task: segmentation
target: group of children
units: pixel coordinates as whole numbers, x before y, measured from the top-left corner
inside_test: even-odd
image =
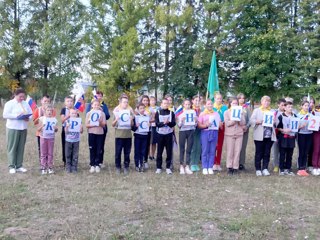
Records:
[[[205,101],[198,94],[191,99],[185,99],[182,104],[183,108],[178,110],[173,107],[171,95],[165,96],[161,101],[161,106],[157,107],[155,98],[143,95],[135,108],[130,107],[128,96],[124,94],[119,97],[119,104],[113,111],[114,118],[112,124],[115,130],[115,159],[116,173],[129,174],[130,156],[132,145],[132,131],[134,139],[134,161],[136,171],[143,172],[149,167],[148,160],[156,160],[156,173],[160,174],[162,170],[164,148],[166,152],[165,172],[172,175],[174,145],[179,144],[180,174],[191,174],[201,170],[198,164],[202,163],[202,173],[212,175],[216,171],[222,171],[221,160],[223,144],[225,143],[227,152],[226,157],[226,166],[228,170],[228,175],[234,175],[245,168],[246,149],[248,140],[249,128],[252,127],[255,146],[255,167],[257,176],[267,176],[271,174],[268,169],[272,147],[274,162],[274,171],[282,175],[295,175],[292,171],[292,161],[293,151],[297,140],[299,151],[297,175],[308,176],[308,159],[312,159],[312,175],[320,175],[320,139],[320,132],[308,130],[309,118],[317,113],[313,101],[303,100],[300,113],[294,113],[292,99],[279,99],[277,111],[270,108],[271,98],[265,95],[261,100],[261,106],[254,109],[252,114],[243,94],[228,99],[228,105],[223,105],[223,98],[220,93],[216,93],[213,101],[209,99]],[[73,106],[73,100],[70,96],[65,98],[65,105],[60,114],[62,125],[61,135],[62,139],[63,159],[67,172],[77,172],[80,136],[83,131],[83,125],[87,128],[90,157],[90,173],[98,173],[103,165],[104,144],[107,132],[107,121],[110,117],[108,109],[102,100],[103,96],[102,92],[98,92],[99,97],[95,99],[89,104],[84,124],[82,122],[78,112]],[[37,126],[37,132],[40,162],[42,174],[53,173],[53,159],[54,137],[58,129],[56,115],[48,96],[44,96],[41,101],[41,106],[34,111],[33,116],[34,122]],[[289,126],[293,118],[299,118],[298,132],[292,132]],[[269,125],[263,122],[273,115]],[[122,166],[121,157],[123,151],[124,161]],[[175,141],[179,134],[179,142]],[[175,130],[177,124],[179,131]]]

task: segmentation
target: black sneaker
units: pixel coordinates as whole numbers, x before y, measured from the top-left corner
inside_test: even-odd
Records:
[[[233,175],[238,175],[239,174],[238,169],[233,169]]]
[[[233,174],[233,169],[231,168],[229,168],[227,174],[228,176],[232,176]]]
[[[241,164],[239,166],[239,170],[245,170],[245,166]]]

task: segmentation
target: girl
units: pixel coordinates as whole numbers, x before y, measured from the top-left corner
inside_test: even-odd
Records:
[[[224,137],[224,112],[228,109],[227,106],[222,104],[223,103],[223,99],[222,94],[219,93],[219,92],[214,95],[214,101],[213,110],[219,114],[222,123],[222,127],[219,129],[218,136],[218,140],[216,148],[215,162],[213,168],[213,170],[220,171],[222,170],[221,165],[221,158],[223,145]]]
[[[215,159],[215,155],[216,147],[218,139],[218,130],[213,130],[212,128],[213,122],[209,122],[213,119],[217,119],[221,127],[220,119],[220,115],[216,112],[214,112],[212,102],[209,98],[206,102],[206,103],[204,111],[200,114],[198,122],[198,128],[202,129],[201,132],[201,139],[202,151],[201,155],[203,172],[204,175],[211,174],[213,174],[213,166]],[[218,124],[217,121],[216,124]]]
[[[189,164],[190,166],[190,156],[193,144],[194,137],[194,133],[197,119],[196,112],[192,109],[191,108],[191,102],[189,99],[185,99],[183,103],[183,112],[182,114],[178,116],[178,126],[180,130],[179,133],[180,158],[180,174],[190,174],[194,173],[190,170]],[[187,141],[187,149],[185,149],[185,144]],[[186,161],[185,163],[184,158],[186,152]],[[186,167],[184,165],[186,162]]]
[[[88,132],[88,139],[90,155],[90,167],[91,165],[89,172],[91,173],[95,173],[93,172],[99,173],[100,171],[100,165],[99,167],[100,159],[100,154],[102,150],[102,146],[104,133],[104,129],[106,122],[106,118],[105,114],[102,110],[101,112],[100,104],[99,100],[95,99],[91,101],[92,110],[87,113],[86,116],[86,125]]]
[[[246,127],[246,122],[244,114],[246,113],[242,112],[240,121],[235,121],[231,120],[231,107],[236,106],[238,106],[238,100],[235,98],[230,98],[229,101],[229,109],[224,113],[225,127],[225,137],[227,149],[227,161],[228,175],[231,175],[236,174],[239,168],[239,160],[242,144],[244,131]]]
[[[113,111],[115,119],[112,123],[112,126],[115,127],[115,157],[116,173],[119,174],[121,173],[121,155],[123,149],[124,155],[124,174],[129,174],[130,155],[132,143],[132,137],[131,128],[133,125],[133,117],[134,115],[131,108],[128,103],[128,99],[125,95],[120,97],[120,102],[119,106]],[[125,116],[128,122],[128,124],[124,126],[119,125],[122,112],[129,110],[129,116]],[[124,119],[123,117],[121,121]]]
[[[297,114],[300,119],[300,123],[298,135],[298,145],[299,149],[298,164],[298,170],[297,175],[302,176],[309,176],[309,175],[306,170],[306,167],[308,154],[312,145],[313,139],[313,131],[309,130],[308,129],[308,120],[311,114],[309,112],[309,102],[305,100],[301,104],[301,111]]]
[[[39,122],[37,130],[40,132],[40,140],[41,170],[42,174],[47,174],[47,173],[51,174],[54,173],[53,168],[53,158],[54,142],[55,134],[58,130],[57,125],[56,127],[57,120],[53,116],[54,109],[52,105],[49,104],[44,106],[44,116],[39,117]]]
[[[241,150],[240,154],[239,165],[239,170],[245,170],[246,151],[248,141],[249,137],[250,119],[251,114],[250,109],[250,104],[246,104],[245,102],[246,98],[244,94],[243,93],[239,93],[237,96],[238,102],[239,100],[239,105],[242,106],[242,110],[245,118],[246,124],[246,125],[244,128],[243,138]]]
[[[196,128],[194,132],[194,138],[193,145],[191,153],[191,171],[195,172],[196,171],[200,171],[199,165],[201,154],[201,143],[200,139],[201,133],[201,129],[199,129],[196,125]],[[197,95],[193,97],[192,103],[192,107],[195,112],[196,112],[196,115],[198,118],[201,112],[201,107],[200,102],[201,96]]]
[[[285,112],[281,114],[278,118],[278,121],[277,128],[279,132],[278,142],[280,155],[279,162],[279,175],[293,175],[295,174],[291,171],[292,161],[292,157],[295,145],[295,140],[296,134],[290,130],[290,118],[295,117],[297,116],[293,113],[292,102],[287,101],[285,104]]]
[[[150,122],[151,124],[151,141],[150,139],[151,145],[150,154],[149,159],[151,160],[155,160],[155,153],[157,142],[157,136],[155,120],[155,114],[158,109],[159,111],[159,107],[157,105],[156,107],[156,102],[157,102],[155,97],[151,96],[149,97],[150,103],[150,110],[155,113],[152,115],[151,116]]]
[[[271,111],[270,104],[271,100],[269,96],[263,96],[261,99],[261,107],[254,109],[253,113],[250,119],[250,122],[254,129],[253,136],[256,149],[255,152],[255,160],[256,176],[269,176],[270,174],[268,170],[268,167],[270,159],[270,152],[274,141],[276,141],[276,135],[274,127],[266,127],[262,126],[263,121],[264,113],[270,113]],[[262,169],[261,166],[261,161],[263,160]]]

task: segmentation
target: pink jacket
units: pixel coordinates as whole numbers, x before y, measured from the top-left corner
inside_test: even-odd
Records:
[[[225,126],[225,135],[228,136],[242,136],[244,132],[244,128],[246,127],[246,122],[244,114],[241,115],[241,120],[240,122],[231,120],[231,111],[227,110],[224,114]]]

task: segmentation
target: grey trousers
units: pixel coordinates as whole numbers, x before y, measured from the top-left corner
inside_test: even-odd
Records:
[[[190,165],[190,157],[194,139],[194,130],[189,130],[187,131],[180,131],[179,134],[179,138],[180,156],[180,164],[183,165],[184,163],[184,158],[186,154],[186,165]],[[185,145],[187,141],[187,146],[185,149]]]
[[[78,162],[79,148],[80,142],[67,142],[66,140],[65,145],[66,164],[66,170],[69,172],[77,172]]]
[[[241,165],[245,165],[246,155],[246,151],[249,135],[249,128],[245,133],[244,131],[242,145],[240,155],[239,164]]]

